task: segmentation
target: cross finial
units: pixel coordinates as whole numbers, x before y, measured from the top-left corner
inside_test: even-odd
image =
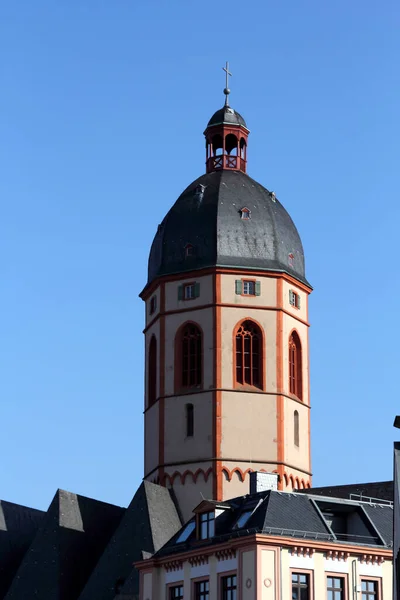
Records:
[[[229,93],[230,95],[229,82],[229,76],[232,76],[232,74],[229,70],[229,64],[230,63],[226,62],[226,66],[222,68],[226,75],[226,83],[224,91],[224,93],[226,97],[225,102],[225,106],[229,106],[228,97]]]

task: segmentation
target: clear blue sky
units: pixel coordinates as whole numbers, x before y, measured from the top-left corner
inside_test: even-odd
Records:
[[[143,305],[138,295],[145,283],[149,248],[158,223],[183,189],[204,171],[203,129],[212,113],[222,105],[224,81],[221,68],[228,59],[233,72],[231,105],[244,115],[252,132],[249,141],[249,174],[275,192],[292,216],[303,238],[308,277],[315,289],[310,301],[311,341],[312,441],[315,486],[391,478],[392,417],[400,410],[399,277],[400,3],[396,0],[285,1],[254,0],[250,2],[101,0],[8,0],[0,8],[0,188],[1,208],[0,231],[0,389],[1,393],[0,498],[45,509],[58,487],[116,504],[127,505],[142,477],[143,345]]]

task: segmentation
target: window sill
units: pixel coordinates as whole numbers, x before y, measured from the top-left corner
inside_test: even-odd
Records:
[[[234,386],[234,390],[263,393],[265,391],[263,387],[245,384],[235,384]]]

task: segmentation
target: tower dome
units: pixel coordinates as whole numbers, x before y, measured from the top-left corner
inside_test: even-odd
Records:
[[[240,268],[284,272],[307,284],[302,243],[297,230],[290,216],[274,194],[240,170],[220,169],[203,175],[189,185],[177,200],[159,226],[150,251],[148,274],[148,283],[161,276],[211,267]]]
[[[307,284],[302,243],[297,230],[290,216],[274,194],[247,175],[247,146],[249,130],[243,117],[228,105],[228,95],[230,91],[227,84],[224,92],[226,96],[225,106],[214,113],[208,123],[204,133],[206,140],[206,173],[191,183],[179,197],[159,226],[150,251],[148,270],[148,283],[162,276],[211,267],[240,268],[280,272],[284,272]]]

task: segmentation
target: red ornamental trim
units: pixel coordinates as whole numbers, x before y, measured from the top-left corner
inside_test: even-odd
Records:
[[[178,561],[173,561],[169,562],[164,565],[166,572],[169,572],[181,570],[183,567],[183,563],[184,562],[176,560]]]
[[[373,564],[380,565],[384,563],[384,557],[376,555],[368,554],[363,554],[360,560],[361,563],[369,564]]]
[[[209,560],[209,557],[206,555],[200,555],[193,557],[189,558],[189,562],[191,566],[198,566],[206,564],[208,564]]]
[[[314,553],[315,553],[315,549],[311,547],[305,547],[301,546],[301,547],[296,546],[291,549],[291,555],[294,555],[300,557],[309,557],[309,558],[313,557]]]
[[[193,482],[196,483],[199,476],[202,475],[205,482],[207,482],[208,478],[213,472],[212,466],[205,471],[201,467],[194,472],[190,470],[186,470],[183,474],[176,470],[172,475],[165,473],[160,483],[161,485],[166,486],[167,482],[171,487],[176,482],[174,481],[178,479],[182,485],[185,484],[187,478],[190,477]]]
[[[219,551],[216,552],[216,556],[218,561],[222,561],[231,559],[236,558],[236,550],[232,549],[227,549]]]
[[[225,474],[226,480],[231,481],[233,474],[235,474],[236,473],[240,481],[243,482],[248,474],[249,473],[254,472],[254,469],[250,468],[249,468],[245,470],[240,469],[242,468],[236,467],[231,470],[230,471],[227,467],[223,467],[221,471]],[[257,470],[263,472],[268,472],[267,470],[262,468]],[[273,473],[278,473],[278,471],[274,469]]]
[[[348,559],[350,555],[350,553],[342,551],[335,551],[331,550],[326,553],[326,558],[332,560],[344,561]]]

